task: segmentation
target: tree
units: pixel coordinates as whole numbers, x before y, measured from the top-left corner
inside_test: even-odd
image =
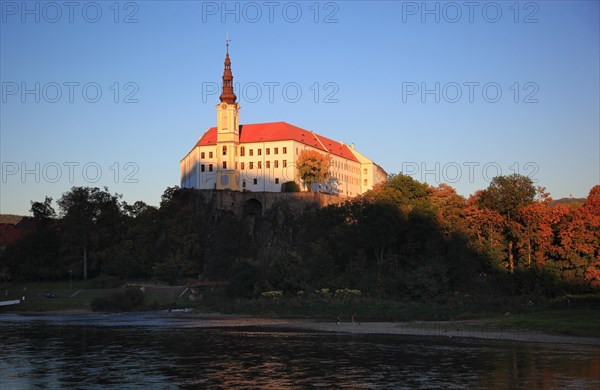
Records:
[[[331,164],[331,156],[323,154],[313,150],[306,150],[301,151],[298,157],[296,164],[299,178],[305,183],[309,191],[312,191],[313,184],[323,182],[327,180],[329,176],[329,171]]]
[[[88,256],[90,247],[94,249],[105,249],[117,242],[117,237],[122,221],[122,211],[119,203],[120,195],[111,195],[105,186],[103,191],[98,188],[84,187],[74,187],[68,192],[63,194],[57,202],[61,210],[63,235],[71,246],[81,249],[83,253],[83,276],[87,281],[88,271]]]
[[[559,257],[556,262],[564,279],[573,282],[585,281],[594,287],[597,283],[598,269],[600,258],[600,184],[591,189],[588,197],[583,205],[576,209],[571,209],[566,213],[558,224],[556,252]]]
[[[516,221],[519,210],[533,202],[536,194],[536,190],[531,179],[525,176],[514,174],[509,176],[498,176],[493,179],[487,189],[480,192],[476,195],[480,206],[496,211],[506,219],[504,226],[504,234],[508,239],[508,264],[510,272],[513,273],[515,269],[515,242],[518,235],[518,231],[522,229]]]
[[[390,175],[386,182],[377,186],[372,190],[365,194],[365,198],[371,201],[382,202],[390,204],[398,208],[404,213],[408,213],[414,210],[420,212],[426,212],[433,211],[428,196],[429,186],[425,183],[420,182],[407,175],[400,174],[396,175]]]
[[[487,189],[479,192],[478,195],[480,205],[495,211],[499,213],[509,220],[514,220],[517,214],[519,209],[532,203],[536,195],[536,190],[530,178],[518,174],[514,174],[509,176],[498,176],[493,179]]]
[[[436,213],[437,217],[438,223],[446,234],[449,234],[454,231],[460,231],[465,230],[465,224],[464,211],[466,204],[464,197],[460,196],[453,187],[446,184],[441,184],[437,187],[429,187],[429,199]]]
[[[53,198],[46,196],[44,202],[31,202],[31,208],[30,210],[32,213],[36,222],[36,225],[40,225],[47,226],[56,217],[56,213],[54,209],[51,204]]]
[[[533,262],[540,268],[544,265],[550,256],[551,252],[551,246],[554,237],[553,232],[553,222],[555,219],[555,209],[547,202],[535,202],[520,209],[517,215],[517,220],[522,228],[520,232],[520,251],[526,254],[527,258],[527,267],[530,268]]]

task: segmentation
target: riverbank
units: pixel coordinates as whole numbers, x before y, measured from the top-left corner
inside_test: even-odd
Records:
[[[297,330],[307,330],[321,332],[385,335],[405,335],[425,337],[437,337],[483,339],[492,340],[506,340],[520,342],[529,342],[563,344],[575,344],[600,346],[600,338],[557,335],[549,334],[516,328],[503,330],[497,329],[486,330],[484,323],[480,322],[470,322],[452,321],[439,323],[435,322],[370,322],[357,324],[349,323],[328,323],[307,321],[276,325],[278,327]]]
[[[189,296],[189,290],[184,286],[165,286],[149,284],[130,284],[130,288],[143,291],[144,303],[135,310],[151,312],[161,310],[189,308],[197,318],[256,318],[278,320],[291,319],[292,324],[312,330],[374,333],[378,332],[389,333],[459,337],[491,338],[509,340],[537,341],[537,334],[545,335],[544,339],[561,341],[560,337],[579,337],[600,340],[600,312],[597,303],[577,303],[572,299],[561,306],[551,302],[532,306],[509,301],[501,306],[495,301],[451,302],[444,304],[387,300],[362,297],[350,300],[314,299],[307,297],[276,299],[231,299],[221,290],[202,291],[193,301]],[[91,303],[101,297],[109,297],[115,293],[124,291],[123,287],[101,285],[96,281],[71,283],[32,283],[1,286],[6,299],[17,299],[25,293],[26,299],[17,305],[0,307],[0,313],[19,313],[40,315],[73,315],[90,313]],[[352,325],[352,315],[362,322],[362,326]],[[337,316],[341,321],[339,326],[334,322]]]

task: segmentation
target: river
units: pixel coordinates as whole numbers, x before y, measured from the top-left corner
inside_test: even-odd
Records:
[[[150,389],[243,388],[272,389],[301,388],[404,389],[431,388],[461,389],[482,388],[499,389],[512,388],[535,389],[600,389],[600,349],[596,346],[536,343],[397,335],[366,335],[297,331],[247,319],[218,319],[179,318],[159,313],[119,315],[32,316],[0,315],[0,389],[113,389],[131,388]]]

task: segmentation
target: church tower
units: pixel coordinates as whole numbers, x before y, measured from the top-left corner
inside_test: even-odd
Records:
[[[228,51],[229,41],[227,38],[226,43],[226,55],[224,65],[224,70],[222,80],[222,93],[220,96],[221,103],[216,106],[217,110],[217,147],[216,154],[218,163],[216,183],[216,189],[223,189],[240,190],[240,176],[237,165],[237,161],[239,140],[239,111],[240,107],[236,102],[236,96],[233,91],[233,78],[231,70],[231,62]]]

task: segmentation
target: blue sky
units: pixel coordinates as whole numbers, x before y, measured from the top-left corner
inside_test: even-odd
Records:
[[[157,206],[166,187],[179,184],[179,162],[208,127],[214,126],[224,56],[226,32],[231,39],[230,52],[242,123],[284,121],[351,144],[391,173],[403,172],[434,185],[447,182],[465,196],[488,186],[490,178],[498,174],[522,173],[548,189],[553,197],[586,197],[590,188],[600,182],[600,50],[599,5],[598,1],[472,2],[335,1],[211,2],[187,1],[73,2],[1,1],[0,40],[0,80],[2,84],[0,107],[0,213],[28,214],[31,200],[42,200],[47,195],[57,199],[74,185],[106,186],[129,202],[140,200]]]

